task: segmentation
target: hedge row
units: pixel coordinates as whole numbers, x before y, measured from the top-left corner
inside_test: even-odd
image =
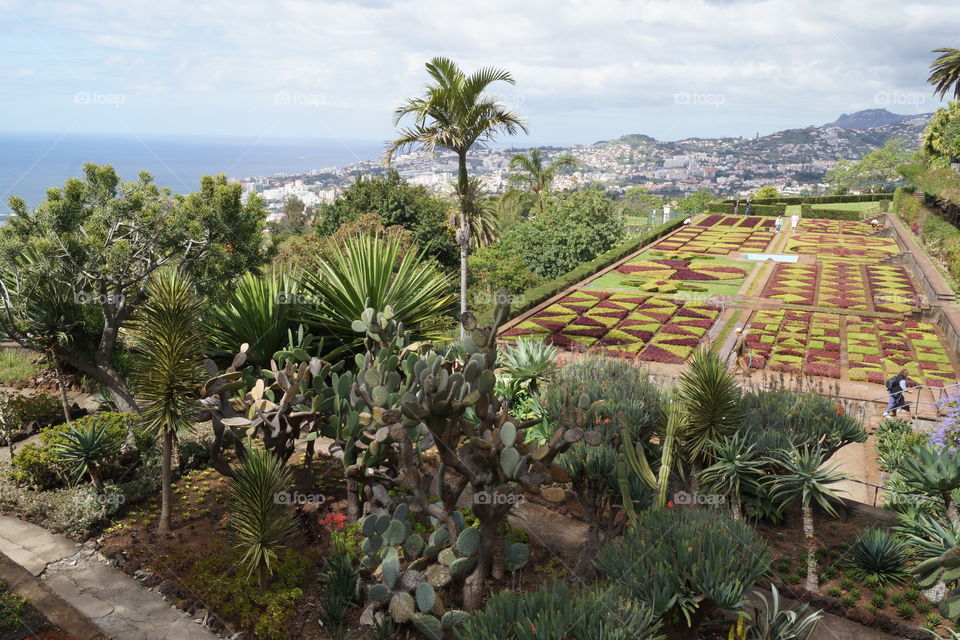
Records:
[[[801,204],[801,218],[827,219],[830,220],[852,220],[854,221],[862,219],[859,211],[842,209],[818,208],[814,208],[811,204]]]
[[[760,204],[774,204],[781,203],[790,205],[799,204],[824,204],[858,202],[871,202],[883,200],[889,200],[893,195],[889,192],[884,193],[868,194],[835,195],[819,196],[782,196],[773,198],[754,199],[750,201],[755,205]],[[726,203],[735,203],[737,199],[730,199],[722,201]],[[742,205],[746,199],[740,199]]]
[[[615,262],[631,254],[648,244],[668,234],[683,225],[684,218],[675,218],[651,230],[645,234],[632,238],[600,255],[593,260],[582,264],[563,275],[551,281],[525,291],[516,297],[517,302],[511,312],[511,317],[515,317],[552,297],[561,291],[579,282]]]
[[[707,204],[707,209],[709,213],[725,214],[733,214],[736,212],[740,214],[746,214],[746,203],[742,200],[738,211],[735,202],[725,201],[714,201]],[[779,203],[775,204],[757,204],[751,201],[749,215],[770,216],[786,215],[786,204]]]

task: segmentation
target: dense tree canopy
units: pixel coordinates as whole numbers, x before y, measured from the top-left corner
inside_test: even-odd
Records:
[[[893,138],[886,141],[883,146],[866,153],[860,161],[840,160],[824,177],[834,190],[851,191],[865,191],[882,190],[885,184],[900,179],[897,167],[909,161],[912,155],[903,139]]]
[[[772,185],[764,185],[751,195],[751,198],[757,199],[777,198],[780,194],[777,188]]]
[[[602,189],[595,187],[577,191],[552,195],[545,203],[544,212],[529,220],[517,224],[504,235],[501,246],[505,254],[518,256],[529,269],[542,277],[551,279],[563,274],[613,247],[623,238],[623,217],[616,209],[613,202]]]
[[[690,213],[699,213],[705,211],[709,202],[715,199],[716,196],[706,189],[701,189],[693,193],[679,199],[677,203],[677,210]]]
[[[326,236],[334,234],[343,224],[356,221],[364,214],[376,214],[384,227],[400,226],[411,231],[413,243],[426,254],[435,258],[446,267],[454,267],[457,263],[457,250],[447,223],[449,212],[453,204],[444,198],[430,194],[424,187],[411,185],[391,169],[384,176],[366,177],[359,176],[334,202],[319,209],[315,227],[318,234]]]
[[[69,179],[63,187],[49,190],[45,200],[31,212],[19,197],[9,199],[13,214],[0,231],[0,261],[3,265],[0,330],[25,347],[38,350],[37,327],[62,327],[63,334],[48,336],[43,350],[101,383],[122,410],[136,409],[135,403],[114,363],[124,325],[147,295],[146,285],[155,270],[169,264],[186,270],[201,292],[217,295],[238,275],[262,264],[267,258],[262,236],[266,212],[259,197],[243,202],[241,185],[228,183],[225,176],[202,176],[200,191],[186,195],[174,195],[153,183],[149,174],[143,171],[135,182],[123,182],[111,165],[84,164],[84,179]]]
[[[947,168],[953,159],[960,157],[960,100],[950,102],[947,108],[939,108],[929,122],[924,134],[922,150],[929,158],[932,164],[938,168]]]

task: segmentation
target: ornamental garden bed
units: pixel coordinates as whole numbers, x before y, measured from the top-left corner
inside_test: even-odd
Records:
[[[931,323],[888,319],[866,318],[856,315],[843,316],[836,314],[796,310],[760,310],[753,315],[748,326],[747,342],[751,356],[749,363],[752,368],[841,379],[842,366],[846,361],[849,380],[883,384],[888,377],[906,367],[913,382],[932,386],[944,386],[954,380],[954,371],[945,348]]]
[[[820,260],[841,260],[853,262],[874,263],[900,253],[898,245],[892,238],[843,234],[815,233],[797,233],[789,240],[785,252],[806,255],[815,255]]]
[[[955,381],[953,367],[933,324],[916,321],[905,321],[888,322],[848,315],[846,319],[846,332],[850,379],[883,384],[887,378],[904,368],[908,370],[912,381],[930,386],[944,386]]]
[[[841,378],[841,351],[840,316],[835,314],[792,310],[760,310],[754,314],[748,326],[747,341],[751,356],[747,363],[754,369],[767,369],[794,374],[802,374],[832,378]]]
[[[764,251],[775,234],[760,228],[755,229],[732,226],[705,226],[698,225],[683,227],[664,239],[653,245],[653,249],[664,251],[678,251],[716,255],[726,255],[732,252],[743,251]]]
[[[810,219],[801,219],[798,224],[797,233],[840,234],[864,236],[871,235],[873,231],[872,227],[868,222],[844,220]]]
[[[502,337],[509,340],[522,336],[541,337],[548,342],[571,351],[592,351],[615,356],[636,358],[649,361],[676,364],[683,363],[713,326],[720,312],[716,306],[697,302],[687,302],[649,295],[587,289],[579,289],[504,333]]]
[[[746,277],[754,267],[753,263],[738,262],[699,254],[670,252],[647,251],[640,254],[609,272],[588,283],[588,288],[619,289],[652,293],[698,292],[710,295],[735,295]]]
[[[700,227],[711,227],[747,229],[772,229],[775,225],[775,221],[769,217],[759,216],[750,216],[728,215],[712,214],[697,222],[695,226]]]
[[[888,265],[867,265],[856,263],[830,261],[812,265],[794,264],[778,264],[772,274],[762,295],[766,298],[775,299],[789,304],[857,310],[899,313],[905,313],[919,307],[919,297],[908,273],[902,266]]]

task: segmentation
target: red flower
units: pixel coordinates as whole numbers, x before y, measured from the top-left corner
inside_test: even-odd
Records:
[[[347,515],[331,512],[323,516],[319,521],[320,524],[332,529],[343,529],[346,525]]]
[[[672,509],[675,507],[675,503],[674,505],[673,501],[669,501],[666,503],[666,507]]]

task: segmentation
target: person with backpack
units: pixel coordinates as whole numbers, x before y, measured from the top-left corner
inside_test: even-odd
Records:
[[[888,391],[889,397],[887,408],[882,417],[896,417],[898,407],[909,413],[910,409],[904,398],[904,394],[907,390],[908,376],[908,371],[904,368],[896,375],[890,378],[886,382],[886,386]]]

